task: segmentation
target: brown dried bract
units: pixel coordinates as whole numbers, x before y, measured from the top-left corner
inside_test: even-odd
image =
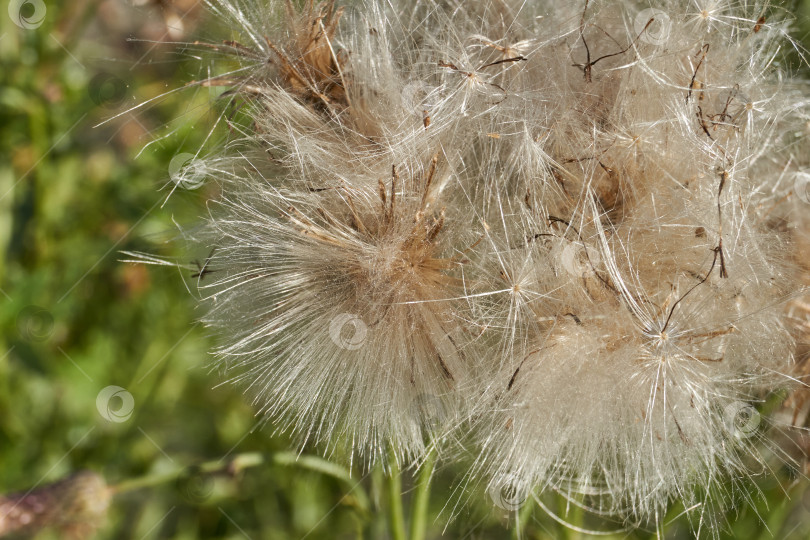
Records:
[[[389,190],[383,180],[379,181],[378,206],[368,204],[368,199],[359,197],[351,189],[338,190],[345,205],[345,214],[341,215],[323,210],[320,217],[328,216],[322,224],[315,223],[296,209],[290,209],[289,218],[300,227],[303,234],[322,242],[352,250],[343,231],[349,229],[370,245],[377,246],[379,252],[373,255],[366,254],[363,259],[373,259],[373,281],[385,274],[384,281],[411,292],[424,287],[439,287],[447,284],[452,280],[444,273],[460,262],[458,258],[437,258],[438,237],[444,225],[444,209],[433,210],[434,180],[438,170],[438,154],[432,158],[426,171],[403,183],[396,166],[392,167]],[[349,273],[369,271],[365,268],[350,269]],[[411,298],[398,298],[397,301],[407,301]]]
[[[409,344],[411,368],[410,382],[414,384],[416,373],[415,358],[417,352],[435,360],[438,372],[446,383],[453,384],[456,378],[447,359],[463,356],[454,340],[455,327],[452,322],[450,301],[444,300],[458,283],[450,273],[453,268],[463,263],[463,252],[450,257],[440,256],[440,235],[445,225],[444,208],[434,208],[438,177],[439,157],[436,153],[424,171],[411,173],[403,178],[393,165],[389,182],[379,179],[377,194],[372,197],[346,186],[335,187],[327,192],[338,199],[327,200],[309,216],[293,206],[287,210],[287,217],[300,233],[337,253],[325,263],[339,279],[351,284],[356,301],[353,305],[372,326],[408,325],[413,336]]]
[[[334,1],[314,4],[314,0],[308,0],[299,14],[291,1],[286,0],[286,15],[288,28],[291,36],[291,42],[283,49],[267,38],[267,45],[276,53],[282,83],[291,91],[315,105],[342,108],[348,106],[346,83],[342,69],[346,61],[345,54],[335,49],[333,42],[343,11],[342,7],[335,9]]]

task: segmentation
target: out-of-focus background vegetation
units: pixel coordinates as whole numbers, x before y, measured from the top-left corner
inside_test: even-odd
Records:
[[[261,426],[243,397],[209,370],[208,352],[213,342],[196,322],[195,299],[185,287],[193,271],[122,263],[122,251],[144,251],[175,258],[193,268],[195,255],[183,252],[173,223],[194,223],[209,188],[171,192],[169,165],[179,155],[198,151],[216,117],[210,106],[216,92],[198,88],[183,89],[129,113],[128,109],[204,76],[209,64],[176,43],[197,39],[217,41],[231,36],[207,21],[203,3],[193,0],[2,0],[10,8],[0,16],[0,493],[27,492],[83,470],[95,471],[117,490],[95,536],[99,538],[239,538],[268,539],[388,537],[381,472],[348,471],[313,459],[292,464],[291,443],[268,426]],[[810,533],[810,491],[800,472],[782,468],[750,490],[753,506],[740,506],[723,535],[730,538],[807,538]],[[461,514],[444,528],[459,494],[453,491],[464,470],[443,465],[435,479],[428,514],[428,538],[499,538],[515,536],[514,515],[494,507],[483,492],[462,496]],[[522,508],[523,538],[578,538],[582,535],[559,525],[531,501]],[[801,19],[795,35],[808,38],[810,1],[791,8]],[[65,526],[40,533],[40,538],[80,537],[83,530]],[[687,524],[678,519],[668,526],[667,538],[689,538]],[[569,510],[567,520],[597,528],[610,527]],[[402,477],[406,512],[410,503],[413,480],[407,471]],[[93,511],[93,491],[73,497],[86,503],[85,513]],[[566,513],[560,499],[545,497],[550,509]],[[651,538],[654,533],[639,531],[628,537]],[[214,137],[227,137],[226,126]]]

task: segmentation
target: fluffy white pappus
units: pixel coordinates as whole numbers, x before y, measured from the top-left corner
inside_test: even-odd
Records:
[[[426,446],[442,436],[460,416],[459,387],[471,384],[474,366],[464,349],[468,338],[459,268],[467,261],[464,250],[455,248],[464,242],[473,226],[451,199],[441,198],[443,184],[449,180],[437,154],[425,166],[395,167],[381,173],[373,189],[350,186],[348,182],[325,183],[303,192],[273,187],[263,178],[241,177],[239,185],[225,185],[223,199],[211,207],[209,230],[213,251],[206,264],[213,279],[201,286],[211,308],[206,321],[224,330],[224,344],[217,352],[231,381],[246,387],[258,408],[301,437],[331,447],[346,447],[373,461],[391,452],[406,461],[425,454]]]
[[[485,475],[490,490],[519,494],[546,489],[584,496],[592,510],[626,517],[632,523],[662,519],[666,506],[675,498],[692,510],[698,525],[711,518],[713,505],[722,502],[722,480],[746,477],[752,461],[765,464],[764,421],[752,406],[774,391],[790,385],[794,344],[783,317],[784,304],[801,289],[795,251],[793,204],[802,197],[782,176],[800,174],[807,160],[795,152],[805,129],[806,102],[789,89],[773,65],[784,25],[766,4],[713,6],[710,15],[672,3],[645,10],[628,4],[584,3],[557,19],[541,20],[532,32],[547,39],[522,53],[521,73],[509,90],[513,96],[491,112],[495,133],[468,173],[485,181],[479,208],[490,227],[494,255],[481,260],[479,289],[504,292],[482,300],[479,313],[489,321],[494,350],[513,358],[492,358],[501,373],[474,415],[481,449],[470,476]],[[527,24],[509,26],[521,30],[511,39],[525,41]],[[532,98],[537,88],[545,90],[544,98]]]
[[[418,46],[424,30],[416,13],[388,13],[377,2],[370,2],[356,6],[337,6],[334,1],[317,3],[307,0],[300,9],[288,1],[250,1],[209,0],[216,12],[232,24],[240,41],[227,42],[228,51],[238,57],[242,68],[208,79],[202,84],[232,87],[229,97],[236,94],[245,100],[254,129],[244,136],[252,142],[259,142],[267,151],[266,158],[302,175],[330,175],[337,171],[363,176],[390,165],[416,159],[428,160],[443,146],[452,147],[456,123],[454,114],[443,115],[440,121],[432,120],[430,112],[434,104],[446,99],[435,74],[442,72],[432,51]]]
[[[211,167],[222,191],[206,219],[211,253],[202,287],[211,310],[205,320],[222,332],[218,356],[231,380],[249,388],[259,409],[306,440],[346,446],[374,460],[393,450],[399,459],[419,458],[433,444],[441,447],[471,426],[477,454],[468,477],[517,494],[555,489],[598,512],[659,523],[669,502],[681,499],[700,525],[723,499],[722,478],[745,478],[751,462],[763,464],[776,449],[762,428],[767,423],[752,406],[791,381],[794,341],[783,312],[787,301],[802,292],[801,221],[809,203],[807,87],[783,69],[781,51],[789,45],[787,16],[765,1],[656,2],[446,1],[358,2],[344,8],[332,2],[209,0],[213,10],[235,29],[234,40],[213,47],[240,60],[240,67],[200,83],[228,87],[250,121]]]

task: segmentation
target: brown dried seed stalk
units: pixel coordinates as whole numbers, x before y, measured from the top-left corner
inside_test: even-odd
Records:
[[[87,471],[82,471],[63,480],[21,493],[0,495],[0,536],[15,534],[32,535],[48,527],[58,528],[61,538],[81,539],[90,538],[105,516],[110,500],[111,494],[104,480],[97,474]]]
[[[335,8],[333,0],[315,5],[313,0],[308,0],[299,13],[290,0],[286,0],[286,21],[290,39],[281,46],[265,35],[265,41],[273,56],[267,60],[263,53],[234,41],[226,41],[219,45],[194,42],[198,45],[243,56],[255,61],[265,61],[276,65],[280,84],[289,91],[313,106],[331,109],[342,109],[351,105],[346,91],[347,85],[343,70],[346,60],[346,54],[332,45],[344,8]],[[190,85],[198,84],[205,87],[233,87],[233,91],[225,94],[238,93],[249,96],[262,96],[268,91],[262,84],[251,77],[237,78],[229,76],[215,76],[203,81],[191,81]]]

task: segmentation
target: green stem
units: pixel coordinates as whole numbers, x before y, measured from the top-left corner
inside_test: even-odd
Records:
[[[436,460],[436,452],[434,448],[428,455],[421,468],[417,483],[416,490],[412,502],[410,528],[410,540],[424,540],[427,520],[427,514],[430,492],[430,484],[435,466]]]
[[[578,505],[571,503],[566,516],[566,521],[572,525],[584,529],[584,521],[585,515],[583,509]],[[568,529],[568,537],[572,540],[582,540],[583,536],[581,532],[573,529]]]
[[[235,475],[245,469],[265,464],[265,457],[258,453],[246,453],[237,455],[233,459],[207,462],[197,466],[185,467],[180,467],[174,470],[163,473],[125,480],[116,485],[111,486],[110,490],[115,494],[156,486],[171,482],[192,474],[203,474],[207,475],[224,474]]]
[[[391,532],[392,540],[406,540],[407,536],[405,528],[402,500],[401,477],[399,467],[396,461],[396,457],[392,453],[391,460],[391,470],[390,477],[388,481],[388,495],[389,521]]]
[[[529,497],[520,509],[516,514],[516,521],[512,536],[513,540],[521,540],[523,537],[523,532],[527,524],[531,517],[533,510],[533,500]]]
[[[347,469],[341,466],[320,457],[311,455],[299,455],[293,452],[280,452],[273,455],[273,462],[278,465],[287,466],[297,466],[311,470],[337,479],[341,481],[347,486],[348,490],[347,495],[352,494],[356,502],[356,506],[364,512],[370,511],[370,502],[365,490],[355,478],[351,476]]]
[[[369,533],[369,538],[384,538],[388,536],[388,525],[387,514],[384,509],[387,508],[387,480],[383,465],[379,462],[373,466],[371,474],[371,498],[373,502],[373,511],[372,515],[373,519]]]
[[[167,472],[125,480],[110,488],[113,494],[117,494],[156,486],[172,482],[184,477],[194,475],[210,475],[225,474],[234,476],[245,469],[262,465],[271,462],[276,465],[285,466],[296,466],[311,470],[338,479],[347,486],[347,495],[351,494],[356,507],[365,512],[370,512],[370,503],[367,495],[360,483],[351,476],[345,468],[321,458],[307,455],[301,456],[292,452],[279,452],[269,457],[259,453],[251,453],[239,454],[228,460],[211,461],[196,466],[180,467]]]

